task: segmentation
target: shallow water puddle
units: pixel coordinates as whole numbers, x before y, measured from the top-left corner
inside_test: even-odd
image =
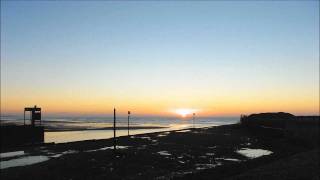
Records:
[[[12,152],[0,153],[0,158],[7,158],[11,157],[20,156],[24,155],[26,153],[23,151],[16,151]]]
[[[240,162],[241,160],[233,158],[214,158],[217,160],[222,160],[229,161]]]
[[[161,134],[157,135],[157,137],[164,137],[169,135],[167,134]]]
[[[49,157],[57,158],[62,156],[63,155],[70,154],[79,153],[79,151],[71,150],[67,150],[69,151],[65,151],[59,154],[56,154]]]
[[[229,161],[240,162],[241,160],[233,158],[224,158],[223,160]]]
[[[85,152],[92,152],[101,151],[109,149],[114,149],[114,146],[109,146],[105,147],[97,149],[84,151]],[[130,146],[116,146],[116,149],[126,149]]]
[[[151,137],[138,137],[136,138],[144,139],[151,140]]]
[[[236,152],[251,159],[256,158],[263,156],[272,154],[273,152],[266,150],[261,149],[257,149],[243,148],[245,149],[241,149]]]
[[[167,151],[160,151],[158,152],[157,153],[164,156],[171,156],[173,154],[171,154]]]
[[[23,157],[6,161],[1,161],[0,168],[0,169],[4,169],[12,167],[23,166],[30,165],[42,162],[49,160],[50,159],[46,156],[25,156],[27,157]]]
[[[190,132],[192,130],[178,130],[180,131],[175,131],[178,132]]]
[[[51,153],[50,150],[40,150],[40,152],[45,153]]]
[[[71,150],[56,154],[51,152],[46,153],[48,154],[47,156],[43,155],[25,156],[18,158],[12,159],[5,161],[1,161],[0,168],[0,169],[4,169],[12,167],[24,166],[29,165],[35,164],[49,160],[52,158],[57,158],[62,156],[63,155],[70,154],[79,153],[79,151]],[[25,151],[19,151],[15,152],[10,152],[10,154],[3,154],[5,155],[0,157],[10,157],[26,155],[27,154],[23,152]]]
[[[217,166],[220,166],[221,164],[222,163],[218,163],[214,164],[195,164],[196,168],[196,170],[201,170],[213,168]]]

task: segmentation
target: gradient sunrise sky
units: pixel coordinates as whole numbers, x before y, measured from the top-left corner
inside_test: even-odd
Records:
[[[295,114],[319,114],[319,1],[275,1],[264,2],[252,1],[228,2],[216,1],[154,2],[138,1],[134,2],[126,1],[119,2],[111,1],[55,1],[37,2],[1,1],[1,114],[20,113],[24,107],[36,104],[41,107],[46,114],[110,114],[115,105],[122,114],[129,110],[141,115],[172,115],[179,108],[192,109],[202,116],[233,116],[258,112],[283,111]]]

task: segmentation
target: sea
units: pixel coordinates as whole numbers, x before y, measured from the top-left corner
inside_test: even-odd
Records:
[[[98,139],[106,139],[111,138],[114,136],[112,128],[114,120],[112,116],[102,117],[95,117],[81,116],[83,117],[73,116],[60,117],[54,116],[42,116],[42,124],[45,128],[45,143],[55,142],[56,143],[64,143],[78,141]],[[224,125],[231,124],[239,123],[239,117],[197,117],[194,119],[191,117],[170,117],[152,116],[130,117],[129,122],[129,133],[128,130],[128,117],[124,116],[120,116],[116,118],[116,137],[122,136],[142,134],[148,133],[169,131],[176,130],[182,130],[190,128],[200,128]],[[8,115],[4,116],[1,116],[1,125],[12,124],[23,125],[24,123],[23,116],[17,115]],[[26,124],[30,124],[30,120],[26,117]]]

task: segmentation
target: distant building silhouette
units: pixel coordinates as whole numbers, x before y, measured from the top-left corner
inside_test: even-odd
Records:
[[[40,108],[35,105],[34,107],[28,107],[24,108],[24,125],[26,125],[25,118],[25,114],[27,110],[28,112],[29,110],[30,114],[31,125],[33,126],[37,125],[36,124],[37,121],[41,126],[41,108]]]

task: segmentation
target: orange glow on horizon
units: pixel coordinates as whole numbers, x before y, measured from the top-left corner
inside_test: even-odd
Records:
[[[107,114],[112,114],[113,107],[115,106],[119,115],[125,115],[129,109],[135,115],[176,116],[186,117],[196,112],[197,117],[210,116],[240,116],[240,114],[247,114],[263,112],[286,112],[298,115],[319,115],[319,105],[318,96],[300,96],[298,93],[291,96],[277,96],[272,93],[262,95],[253,93],[249,94],[224,94],[220,93],[220,97],[214,94],[200,94],[196,96],[192,96],[187,94],[183,96],[173,93],[174,94],[162,95],[166,93],[126,95],[111,94],[107,96],[103,96],[103,94],[85,93],[85,92],[77,94],[75,93],[71,95],[62,93],[60,96],[50,96],[47,94],[31,94],[25,97],[19,92],[12,94],[5,94],[1,100],[1,110],[2,114],[13,113],[19,114],[23,112],[24,107],[36,105],[42,108],[44,114],[71,114],[84,115]]]

